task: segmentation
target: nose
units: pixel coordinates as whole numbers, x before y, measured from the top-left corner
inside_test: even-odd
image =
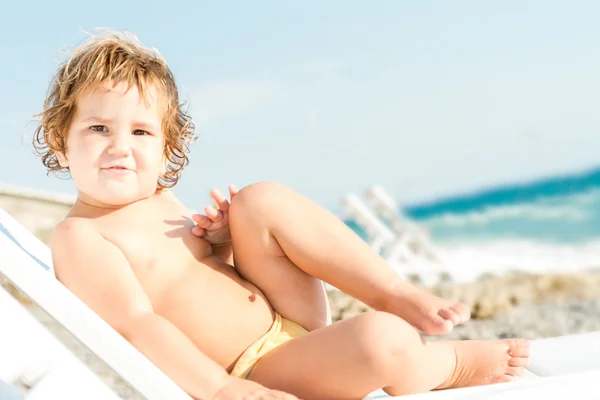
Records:
[[[113,134],[107,151],[109,155],[117,157],[122,157],[129,156],[132,151],[130,140],[131,140],[131,134],[127,132]]]

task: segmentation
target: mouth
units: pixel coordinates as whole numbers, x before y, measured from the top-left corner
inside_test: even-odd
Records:
[[[133,170],[126,167],[120,166],[114,166],[110,167],[102,168],[102,170],[107,171],[118,173],[131,172],[133,172]]]

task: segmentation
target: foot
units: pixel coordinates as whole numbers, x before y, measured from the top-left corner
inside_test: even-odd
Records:
[[[412,285],[407,282],[403,282],[401,287],[397,288],[397,300],[396,304],[392,305],[393,310],[391,312],[408,322],[426,335],[440,335],[448,333],[457,325],[462,324],[470,319],[470,310],[465,304],[452,302],[429,293]]]
[[[463,341],[447,342],[453,346],[456,354],[456,366],[453,373],[449,379],[436,389],[444,389],[464,387],[484,385],[496,383],[509,382],[524,374],[526,367],[530,365],[529,350],[529,341],[521,339],[508,339],[504,340]]]

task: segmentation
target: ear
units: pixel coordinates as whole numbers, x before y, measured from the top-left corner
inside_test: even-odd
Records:
[[[51,130],[48,135],[47,140],[52,146],[49,147],[59,148],[63,148],[67,141],[63,139],[62,143],[57,143],[56,130]],[[55,151],[54,153],[61,168],[69,168],[69,162],[66,156],[66,152]]]
[[[65,154],[61,152],[56,152],[55,154],[60,166],[63,168],[68,168],[69,166],[69,162]]]

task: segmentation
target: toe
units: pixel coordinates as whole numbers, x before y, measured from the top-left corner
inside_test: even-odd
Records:
[[[507,375],[502,375],[495,379],[494,383],[505,383],[514,381],[515,377],[516,376],[505,374]]]
[[[454,325],[451,320],[445,318],[440,315],[434,315],[429,319],[428,323],[419,324],[422,326],[417,327],[424,333],[430,335],[440,335],[448,333],[453,329]]]
[[[521,367],[525,368],[529,366],[530,364],[530,358],[524,357],[513,357],[509,359],[508,364],[511,367]]]
[[[458,324],[463,323],[469,320],[471,316],[470,310],[468,306],[462,303],[457,303],[449,308],[459,316],[459,320]]]
[[[506,373],[507,375],[517,377],[522,376],[525,374],[526,370],[525,368],[519,367],[508,367]]]
[[[509,348],[508,351],[509,355],[516,357],[530,357],[530,348],[529,341],[522,339],[508,339],[507,343]]]
[[[438,311],[438,315],[445,320],[452,322],[452,325],[457,325],[461,322],[461,318],[460,315],[451,308],[449,309],[445,309]]]

